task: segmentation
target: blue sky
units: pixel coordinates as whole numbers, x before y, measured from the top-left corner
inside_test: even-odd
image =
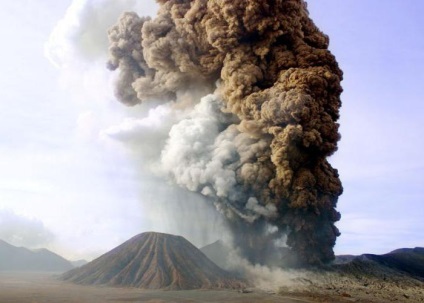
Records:
[[[123,146],[104,137],[104,131],[122,120],[138,116],[143,109],[126,109],[113,98],[112,85],[113,75],[104,68],[107,52],[106,28],[112,24],[121,11],[136,9],[140,15],[151,14],[156,10],[153,1],[131,1],[91,0],[84,1],[22,0],[3,3],[0,12],[0,32],[5,42],[0,50],[3,60],[0,82],[1,99],[0,104],[0,237],[16,245],[50,248],[72,259],[94,257],[110,249],[135,234],[155,227],[170,232],[175,226],[157,223],[164,219],[146,206],[142,199],[166,199],[167,193],[153,193],[148,190],[156,184],[138,170],[139,165]],[[424,159],[422,155],[424,144],[421,134],[423,128],[424,38],[422,34],[424,3],[418,0],[387,0],[384,4],[362,0],[310,0],[308,5],[311,16],[320,29],[330,36],[330,47],[344,72],[341,127],[342,138],[338,152],[330,159],[340,173],[344,188],[338,207],[343,216],[338,225],[342,233],[336,246],[336,253],[383,253],[399,247],[424,246],[424,205]],[[199,245],[215,240],[211,235],[203,239],[200,231],[192,240]],[[163,189],[169,193],[181,195],[181,200],[190,199],[176,189]],[[186,221],[182,232],[191,228]],[[213,223],[219,225],[219,217]]]
[[[387,251],[397,246],[419,246],[424,244],[423,229],[424,201],[424,161],[422,155],[424,143],[420,135],[424,125],[422,117],[424,113],[423,96],[421,88],[424,78],[422,71],[424,64],[424,37],[419,33],[424,25],[421,14],[424,8],[424,3],[417,1],[400,1],[393,0],[382,3],[366,1],[318,1],[310,1],[309,6],[311,14],[318,26],[330,36],[332,51],[336,56],[344,72],[341,129],[342,138],[339,149],[332,162],[339,168],[345,191],[339,202],[339,209],[344,217],[339,224],[343,234],[338,241],[336,252],[356,251],[360,246],[362,251],[381,252]]]

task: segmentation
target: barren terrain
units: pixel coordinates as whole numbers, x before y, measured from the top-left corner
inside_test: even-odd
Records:
[[[95,286],[83,286],[61,281],[58,279],[58,275],[42,273],[6,273],[0,273],[0,302],[15,303],[61,303],[65,302],[86,303],[121,302],[147,302],[151,303],[186,302],[244,302],[293,303],[312,302],[295,298],[284,297],[277,294],[268,293],[259,291],[242,293],[235,290],[199,290],[177,291],[153,290],[143,290],[135,288],[119,288]]]
[[[20,273],[0,272],[0,302],[15,303],[57,303],[68,302],[83,303],[118,302],[148,302],[152,303],[185,302],[246,302],[290,303],[325,302],[333,303],[352,302],[366,303],[371,302],[424,302],[424,283],[420,281],[403,277],[385,279],[378,279],[368,276],[359,276],[355,277],[334,272],[318,273],[305,272],[294,279],[296,286],[282,286],[278,292],[268,292],[257,289],[249,289],[242,292],[234,290],[181,290],[177,291],[155,290],[145,290],[134,288],[124,288],[97,286],[86,286],[65,282],[58,279],[59,275],[48,273]]]
[[[325,271],[297,273],[297,278],[293,278],[293,284],[287,286],[283,286],[279,289],[279,293],[283,296],[295,297],[310,300],[316,302],[358,302],[363,303],[410,302],[424,302],[424,282],[422,281],[389,269],[382,271],[379,267],[378,269],[372,268],[372,264],[366,264],[371,267],[367,269],[362,268],[358,271],[350,269],[333,270]]]

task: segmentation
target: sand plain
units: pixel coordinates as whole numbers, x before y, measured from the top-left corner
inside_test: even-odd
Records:
[[[245,293],[237,290],[146,290],[135,288],[120,288],[116,287],[79,285],[68,282],[60,281],[59,274],[51,273],[34,273],[0,272],[0,303],[130,303],[140,302],[155,303],[210,303],[214,302],[235,303],[309,303],[317,302],[322,303],[344,303],[353,302],[364,303],[409,302],[413,303],[424,302],[424,282],[407,277],[382,279],[377,279],[363,275],[355,277],[333,273],[309,273],[307,279],[303,278],[299,280],[296,287],[282,287],[276,292],[265,291],[258,289],[249,289]]]
[[[179,291],[145,290],[133,288],[118,288],[99,286],[83,286],[61,281],[58,278],[59,274],[43,273],[22,273],[0,272],[0,303],[94,303],[115,302],[113,303],[126,302],[171,303],[194,302],[230,302],[234,303],[249,302],[254,303],[258,302],[271,303],[307,303],[312,301],[296,298],[285,297],[277,294],[269,293],[258,291],[243,293],[236,290],[201,290]]]

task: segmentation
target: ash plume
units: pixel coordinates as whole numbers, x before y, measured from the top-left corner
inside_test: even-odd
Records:
[[[326,159],[337,150],[339,115],[342,73],[334,57],[328,49],[329,38],[317,28],[309,17],[305,1],[299,0],[269,0],[263,1],[219,0],[158,0],[160,7],[156,18],[141,18],[134,12],[123,14],[118,24],[109,30],[110,50],[109,69],[120,71],[116,86],[116,95],[123,104],[132,105],[159,100],[173,111],[178,112],[178,117],[170,127],[167,139],[162,144],[154,164],[155,170],[182,187],[206,196],[227,219],[227,223],[233,233],[234,243],[250,262],[264,264],[277,243],[284,239],[299,264],[317,264],[334,259],[333,248],[339,232],[334,223],[341,218],[335,207],[342,190],[337,170],[332,167]],[[197,100],[200,91],[205,96]]]

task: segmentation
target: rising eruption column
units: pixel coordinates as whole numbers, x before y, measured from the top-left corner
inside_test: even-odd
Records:
[[[184,106],[179,96],[201,89],[211,93],[193,106],[193,110],[185,119],[172,128],[159,160],[170,178],[178,185],[208,197],[225,216],[233,233],[234,243],[252,263],[264,263],[279,240],[284,239],[299,264],[318,264],[330,261],[334,258],[333,248],[339,232],[335,224],[341,217],[336,208],[338,198],[342,193],[342,187],[337,170],[330,165],[327,158],[335,152],[340,138],[338,127],[342,73],[334,57],[328,49],[330,39],[317,28],[309,17],[306,3],[301,0],[266,0],[262,1],[232,0],[158,0],[160,7],[156,18],[141,18],[134,12],[125,13],[109,32],[110,46],[109,69],[120,71],[116,86],[116,95],[121,102],[130,106],[153,100],[174,101],[176,107]],[[188,128],[205,121],[213,126],[207,139],[187,141],[191,143],[178,153],[182,158],[177,162],[172,162],[168,156]]]

